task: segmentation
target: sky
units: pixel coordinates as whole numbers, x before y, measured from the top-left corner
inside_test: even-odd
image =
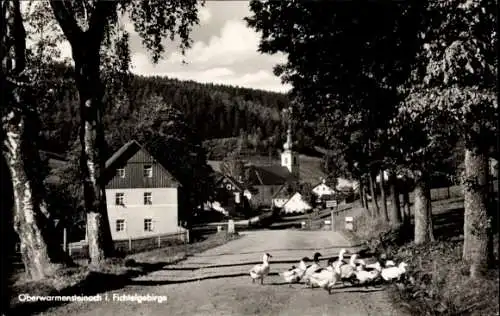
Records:
[[[248,1],[207,1],[199,12],[200,24],[194,28],[192,34],[193,44],[191,49],[187,51],[185,56],[181,55],[176,42],[166,42],[166,52],[163,59],[157,65],[153,65],[147,51],[143,48],[139,36],[134,32],[132,23],[125,23],[126,29],[131,32],[132,72],[141,75],[155,75],[166,76],[183,80],[192,80],[204,83],[217,83],[280,92],[287,92],[291,86],[281,84],[280,79],[272,74],[273,66],[286,60],[285,55],[264,55],[257,52],[260,35],[247,26],[243,18],[250,15]],[[183,58],[188,64],[182,63]]]
[[[121,20],[122,25],[130,34],[130,46],[132,63],[131,72],[135,74],[147,76],[165,76],[182,80],[191,80],[203,83],[212,83],[230,85],[286,93],[292,86],[282,84],[279,78],[273,75],[273,66],[286,61],[284,54],[266,55],[257,52],[260,37],[258,33],[247,26],[243,18],[251,15],[249,8],[249,1],[220,1],[208,0],[203,7],[199,7],[199,25],[194,26],[191,35],[193,42],[192,46],[182,57],[177,41],[164,40],[165,52],[162,59],[156,65],[151,62],[151,56],[142,45],[140,36],[135,32],[133,24],[126,17]],[[71,61],[71,50],[69,42],[65,41],[59,45],[61,58]],[[21,2],[22,12],[35,11],[36,7],[29,8],[28,2]],[[56,34],[61,32],[58,25],[54,24]],[[37,41],[28,38],[28,46]],[[25,27],[30,28],[29,22],[25,21]]]

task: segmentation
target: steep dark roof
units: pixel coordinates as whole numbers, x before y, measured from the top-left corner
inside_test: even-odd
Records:
[[[282,166],[277,165],[267,166],[259,166],[251,165],[247,167],[250,169],[249,172],[250,181],[252,185],[281,185],[293,180],[294,179],[293,175],[289,172],[287,168]]]
[[[272,199],[286,198],[289,199],[292,195],[293,197],[293,193],[291,194],[286,190],[287,186],[285,185],[284,185],[279,188],[279,189],[272,197]]]
[[[235,186],[239,191],[243,192],[246,188],[243,184],[235,179],[231,176],[227,175],[223,175],[217,180],[217,184],[219,183],[224,179],[228,180],[231,184]]]
[[[208,159],[207,164],[215,171],[213,172],[222,173],[221,168],[222,162],[220,161],[213,160],[209,160]]]
[[[136,152],[142,148],[142,147],[137,141],[133,140],[131,140],[119,149],[106,161],[105,166],[106,169],[113,169],[114,165],[125,162],[126,161],[132,157]]]
[[[168,170],[166,166],[159,161],[148,151],[135,140],[131,140],[119,149],[106,161],[105,165],[105,169],[103,175],[106,183],[110,181],[114,176],[116,172],[116,169],[122,166],[139,151],[142,150],[154,159],[162,169],[174,179],[176,183],[181,184]]]

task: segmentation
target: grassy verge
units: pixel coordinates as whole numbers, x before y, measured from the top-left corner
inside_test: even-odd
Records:
[[[435,242],[421,246],[416,246],[411,242],[404,244],[396,242],[397,237],[391,233],[389,225],[380,220],[364,215],[356,218],[356,232],[344,232],[347,238],[356,242],[363,242],[375,253],[379,254],[383,253],[398,262],[404,261],[409,264],[408,277],[404,283],[395,285],[390,287],[390,293],[395,302],[412,315],[498,315],[499,311],[498,297],[499,293],[499,276],[498,265],[492,268],[485,277],[479,280],[473,280],[468,277],[468,270],[461,260],[463,241],[463,237],[460,233],[452,235],[438,235]],[[448,210],[456,211],[457,206],[460,202],[455,200],[433,202],[433,211],[434,217],[452,218],[446,214]],[[498,245],[498,233],[495,239],[495,245]],[[498,263],[498,251],[495,255]],[[440,228],[435,227],[435,232]]]
[[[53,301],[47,302],[19,302],[19,294],[28,294],[32,296],[53,296],[92,295],[121,288],[127,284],[130,279],[160,269],[169,264],[174,264],[192,255],[224,244],[240,237],[236,234],[230,235],[224,232],[211,235],[203,241],[190,244],[173,246],[135,254],[122,258],[111,258],[98,268],[93,268],[85,264],[59,270],[54,276],[40,281],[27,281],[23,275],[18,275],[11,286],[11,308],[14,314],[27,315],[39,312],[62,303]]]

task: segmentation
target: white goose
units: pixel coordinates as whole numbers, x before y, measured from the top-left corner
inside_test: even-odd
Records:
[[[307,257],[303,257],[299,263],[299,267],[292,266],[292,268],[287,271],[282,272],[281,274],[286,282],[288,282],[290,287],[292,286],[292,283],[296,283],[300,281],[307,269],[306,262],[310,261],[311,260]]]
[[[345,265],[346,263],[344,260],[344,256],[347,252],[347,250],[343,248],[339,251],[339,255],[337,261],[334,262],[335,265],[340,268],[340,266]]]
[[[360,265],[358,269],[354,272],[358,284],[366,284],[370,282],[372,282],[380,276],[382,268],[381,267],[378,261],[376,265],[375,263],[374,269],[369,271],[363,269],[363,265]]]
[[[406,268],[408,264],[404,262],[401,262],[397,267],[393,267],[385,268],[381,270],[381,274],[382,278],[386,281],[391,281],[395,279],[400,279],[403,274],[406,273]]]
[[[340,272],[339,267],[333,259],[329,259],[327,267],[316,272],[311,275],[310,278],[311,287],[315,286],[320,287],[326,290],[331,294],[331,290],[340,278]]]
[[[256,279],[260,279],[261,280],[261,284],[263,284],[263,280],[265,276],[267,276],[270,270],[269,262],[269,258],[273,257],[270,254],[266,253],[263,256],[263,262],[264,263],[255,265],[249,272],[252,279],[252,283],[254,283]]]
[[[353,254],[350,259],[349,263],[347,264],[342,265],[339,267],[341,278],[344,281],[351,281],[352,284],[352,279],[355,275],[356,267],[357,254]]]
[[[310,284],[309,279],[312,274],[317,270],[321,268],[321,267],[319,264],[319,257],[323,256],[318,252],[316,252],[313,257],[313,262],[311,265],[307,266],[307,268],[304,274],[302,279],[305,281],[306,285],[308,285]]]

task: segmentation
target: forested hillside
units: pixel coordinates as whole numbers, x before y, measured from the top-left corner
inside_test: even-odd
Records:
[[[268,155],[270,150],[274,152],[283,143],[285,130],[280,110],[288,106],[287,96],[283,94],[237,87],[209,84],[202,84],[191,81],[182,81],[161,77],[145,77],[132,75],[127,81],[123,90],[113,90],[107,93],[106,100],[107,106],[105,116],[107,138],[109,149],[108,155],[130,139],[127,131],[131,125],[141,120],[138,116],[149,112],[144,110],[152,100],[159,100],[180,110],[183,114],[185,122],[200,136],[202,141],[224,138],[230,139],[234,137],[245,139],[243,146],[256,152]],[[67,153],[78,137],[78,96],[72,79],[71,70],[63,66],[57,66],[53,80],[62,81],[62,88],[56,93],[53,105],[41,112],[42,122],[43,149],[62,154]],[[299,126],[295,133],[298,148],[312,147],[312,140],[304,136],[304,130]],[[220,152],[209,150],[214,145],[214,141],[205,144],[210,159],[220,159]],[[226,142],[223,148],[231,144]]]

